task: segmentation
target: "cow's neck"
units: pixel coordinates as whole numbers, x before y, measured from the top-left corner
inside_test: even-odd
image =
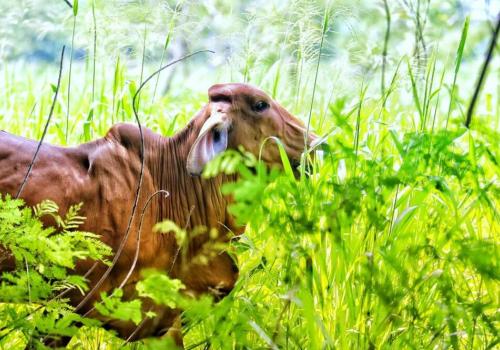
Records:
[[[219,175],[210,179],[205,179],[201,177],[193,177],[188,174],[186,168],[186,159],[190,149],[196,138],[201,128],[193,120],[189,125],[170,138],[159,138],[157,143],[147,151],[148,166],[153,178],[155,190],[164,190],[169,192],[169,197],[158,196],[157,215],[157,222],[168,219],[175,222],[182,228],[192,229],[196,227],[216,228],[222,233],[227,230],[227,222],[233,222],[227,211],[228,199],[220,193],[223,182],[235,180],[224,175]]]

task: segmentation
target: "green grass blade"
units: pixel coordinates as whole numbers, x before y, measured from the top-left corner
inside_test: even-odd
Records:
[[[449,120],[451,113],[454,99],[454,95],[457,78],[460,68],[462,62],[463,54],[468,32],[470,20],[470,17],[467,17],[464,23],[460,40],[456,55],[455,61],[455,65],[453,81],[450,93],[450,97],[447,115],[445,127],[446,129],[448,126]]]

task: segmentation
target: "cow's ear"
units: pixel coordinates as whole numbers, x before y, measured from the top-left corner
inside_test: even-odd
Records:
[[[209,117],[205,122],[197,138],[191,148],[187,158],[187,171],[192,175],[200,175],[205,165],[217,155],[227,149],[229,123],[226,116],[220,113],[216,113]]]

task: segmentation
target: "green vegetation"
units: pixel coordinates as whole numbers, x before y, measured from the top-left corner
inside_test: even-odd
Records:
[[[146,271],[137,291],[161,304],[182,307],[186,348],[191,349],[407,349],[493,349],[499,347],[500,251],[499,243],[500,165],[500,62],[497,48],[468,129],[463,124],[496,19],[460,1],[451,3],[420,0],[384,1],[273,1],[249,3],[242,1],[175,2],[137,1],[82,1],[73,11],[62,1],[23,1],[15,5],[0,4],[5,15],[0,29],[7,28],[0,50],[0,129],[38,140],[43,132],[54,94],[60,48],[66,43],[73,59],[70,71],[67,54],[61,86],[45,142],[73,145],[102,136],[115,121],[134,121],[132,97],[147,76],[173,59],[199,49],[213,49],[215,54],[204,53],[176,64],[148,83],[140,95],[139,114],[142,124],[168,136],[179,130],[206,101],[206,90],[213,82],[246,81],[261,87],[328,141],[328,150],[315,158],[313,167],[302,166],[300,179],[295,179],[291,170],[271,171],[258,164],[258,159],[231,151],[214,160],[206,170],[205,177],[221,171],[240,173],[240,180],[223,188],[237,199],[232,211],[242,223],[248,224],[245,234],[231,245],[239,261],[240,277],[234,292],[216,304],[208,296],[197,300],[182,295],[182,284],[158,271]],[[84,278],[66,272],[81,258],[105,259],[109,252],[93,234],[72,231],[80,221],[76,206],[68,218],[58,218],[53,203],[41,204],[33,214],[16,200],[3,198],[0,202],[0,247],[9,247],[16,259],[16,271],[2,274],[0,288],[0,348],[42,347],[58,335],[72,335],[71,348],[119,348],[124,344],[94,321],[75,314],[60,292],[68,287],[86,289]],[[140,312],[140,301],[120,301],[120,291],[104,296],[98,310],[107,316],[140,322],[147,314]],[[38,24],[39,39],[50,47],[55,62],[27,62],[28,54],[42,45],[34,39],[30,22]],[[53,215],[62,232],[42,228],[37,217]],[[166,348],[169,339],[127,345],[139,348]],[[158,227],[160,231],[174,231],[182,241],[183,231],[165,222]]]
[[[0,346],[6,348],[40,347],[42,341],[50,341],[53,337],[74,335],[80,325],[97,325],[95,321],[84,318],[73,312],[65,297],[73,288],[83,292],[88,289],[84,276],[79,276],[67,270],[74,268],[77,260],[90,259],[101,261],[111,254],[111,250],[100,241],[98,236],[93,233],[74,231],[82,223],[83,218],[77,215],[81,204],[70,208],[64,218],[59,217],[57,204],[46,200],[35,207],[33,213],[30,208],[22,207],[22,200],[13,200],[8,197],[4,199],[0,198],[0,235],[2,263],[9,258],[15,266],[14,270],[2,273],[0,288],[1,301],[0,308],[1,341]],[[53,227],[44,228],[40,220],[43,217],[53,220],[60,232]]]

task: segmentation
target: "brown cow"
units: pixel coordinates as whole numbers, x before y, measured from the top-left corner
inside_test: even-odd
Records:
[[[189,230],[199,226],[218,230],[220,239],[227,240],[230,234],[241,234],[244,228],[237,226],[228,211],[230,199],[222,195],[220,189],[223,182],[235,180],[223,174],[210,179],[198,177],[206,163],[226,149],[237,149],[240,145],[257,156],[262,141],[271,135],[281,139],[291,160],[298,162],[305,147],[305,129],[302,122],[290,114],[261,90],[245,84],[218,84],[208,90],[209,102],[185,127],[170,139],[144,129],[145,164],[143,180],[137,208],[124,248],[115,265],[96,292],[86,298],[75,292],[71,297],[72,304],[79,306],[79,312],[88,313],[93,317],[101,318],[91,307],[101,293],[119,286],[128,274],[136,252],[136,242],[141,210],[152,194],[160,190],[168,191],[170,196],[155,196],[146,210],[142,225],[139,254],[136,266],[124,287],[125,297],[132,297],[142,268],[154,268],[168,272],[173,278],[179,278],[193,295],[209,292],[222,296],[230,292],[238,276],[238,268],[227,252],[212,255],[206,265],[189,261],[209,239],[207,234],[198,235],[190,243],[188,256],[177,254],[177,244],[173,236],[154,233],[152,228],[157,222],[168,219]],[[66,148],[43,144],[21,196],[30,207],[47,198],[55,201],[63,213],[73,204],[83,202],[82,214],[87,218],[81,229],[102,235],[102,240],[116,252],[124,238],[133,203],[141,166],[140,156],[141,142],[138,126],[130,124],[119,124],[112,127],[104,138],[75,147]],[[38,143],[0,131],[0,193],[16,195]],[[178,322],[179,311],[146,304],[145,309],[153,308],[158,316],[148,321],[133,335],[133,339],[162,334]],[[278,148],[269,142],[262,153],[262,159],[270,166],[281,165]],[[121,337],[128,338],[136,328],[131,322],[109,321],[110,327],[116,329]],[[91,288],[97,283],[108,267],[99,264],[89,276]],[[93,261],[82,261],[77,267],[77,272],[84,274],[93,266]],[[177,340],[181,344],[180,332],[174,333]],[[311,134],[308,140],[309,145],[316,137]]]

